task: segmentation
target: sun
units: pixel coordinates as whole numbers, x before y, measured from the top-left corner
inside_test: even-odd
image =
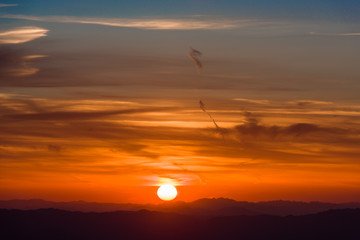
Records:
[[[177,190],[173,185],[169,184],[162,184],[158,189],[157,194],[159,198],[165,201],[170,201],[176,198],[177,194]]]

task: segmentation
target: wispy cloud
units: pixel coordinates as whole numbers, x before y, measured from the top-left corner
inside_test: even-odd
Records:
[[[250,99],[240,98],[236,98],[232,100],[238,101],[250,103],[257,104],[269,104],[269,101],[268,100],[264,100]]]
[[[5,31],[0,32],[0,44],[18,44],[28,42],[41,37],[46,36],[46,35],[49,30],[43,28],[32,26],[28,26],[30,27],[21,27]]]
[[[335,34],[338,36],[360,36],[360,33],[341,33],[339,34]]]
[[[4,15],[0,18],[22,19],[26,20],[50,22],[71,23],[92,24],[121,27],[160,30],[189,30],[206,29],[210,30],[223,29],[229,29],[238,28],[262,24],[266,23],[255,19],[208,19],[186,18],[171,19],[159,18],[136,19],[128,18],[94,18],[84,17],[62,16],[48,16],[40,17],[36,16],[14,15]]]
[[[17,50],[12,47],[7,46],[5,47],[0,47],[0,77],[6,78],[7,77],[11,77],[28,76],[37,73],[39,69],[31,66],[32,61],[36,59],[46,57],[45,55],[23,55],[26,54],[22,51]]]
[[[298,100],[296,101],[291,101],[287,103],[292,104],[294,104],[300,106],[318,105],[331,105],[334,103],[326,101],[309,100]]]
[[[0,7],[8,7],[19,6],[19,4],[4,4],[0,3]]]
[[[155,108],[147,107],[149,108],[133,109],[116,110],[110,111],[92,111],[88,112],[70,111],[53,111],[38,113],[32,113],[16,115],[5,116],[12,119],[19,119],[40,120],[62,120],[64,121],[69,120],[96,119],[105,117],[113,115],[120,115],[129,114],[144,113],[159,112],[167,110],[174,110],[174,108]]]
[[[190,53],[189,51],[188,55],[192,60],[195,64],[199,72],[202,68],[202,64],[200,60],[200,58],[202,54],[201,52],[195,49],[191,48],[190,49]]]
[[[360,36],[360,33],[355,32],[349,33],[323,33],[313,32],[309,32],[310,35],[314,35],[327,36]]]

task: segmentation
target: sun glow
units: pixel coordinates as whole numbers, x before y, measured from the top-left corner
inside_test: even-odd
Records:
[[[158,197],[163,200],[166,201],[170,201],[176,198],[177,194],[177,190],[176,189],[173,185],[168,184],[164,184],[160,186],[157,192]]]

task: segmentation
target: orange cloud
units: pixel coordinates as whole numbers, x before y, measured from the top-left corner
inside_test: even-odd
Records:
[[[20,188],[25,192],[38,187],[43,195],[51,187],[72,191],[76,188],[93,189],[125,189],[131,186],[156,186],[163,182],[169,182],[182,186],[206,186],[207,194],[218,192],[225,196],[240,198],[235,193],[235,185],[239,187],[249,199],[265,199],[267,186],[278,186],[285,190],[294,186],[311,191],[314,184],[318,187],[355,188],[360,183],[357,177],[359,167],[358,162],[360,138],[360,127],[356,125],[344,126],[339,123],[348,116],[340,116],[337,121],[323,123],[321,115],[313,114],[311,110],[346,109],[347,107],[333,103],[325,104],[306,104],[300,106],[294,101],[281,105],[288,116],[287,123],[277,124],[277,119],[272,116],[271,110],[279,110],[279,105],[270,101],[266,104],[255,104],[251,101],[242,103],[253,107],[263,114],[235,111],[240,101],[233,101],[233,105],[228,113],[219,113],[219,118],[223,121],[232,116],[237,116],[238,122],[233,126],[226,127],[227,133],[224,140],[210,124],[188,127],[185,123],[191,121],[198,124],[204,116],[200,108],[196,110],[190,106],[172,107],[165,101],[150,105],[148,101],[121,101],[108,99],[96,100],[74,100],[35,98],[2,94],[0,98],[0,157],[1,185],[3,189]],[[289,110],[303,111],[312,121],[304,122],[295,114],[289,114]],[[202,196],[194,193],[185,195],[187,200]],[[177,125],[169,126],[165,123],[177,120]],[[311,199],[311,193],[306,193],[303,198]],[[274,192],[266,196],[281,196]],[[234,194],[226,195],[231,188]],[[147,198],[141,201],[151,201]],[[154,121],[158,124],[150,124]]]

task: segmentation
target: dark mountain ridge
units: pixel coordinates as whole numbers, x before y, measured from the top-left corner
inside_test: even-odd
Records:
[[[265,214],[282,216],[293,215],[303,215],[317,213],[332,209],[351,209],[360,208],[360,203],[337,203],[309,202],[285,201],[249,202],[243,201],[236,201],[231,199],[221,198],[213,198],[211,199],[201,199],[191,202],[168,202],[161,204],[129,204],[107,203],[100,203],[80,201],[66,202],[55,202],[38,199],[24,200],[6,200],[0,201],[0,208],[9,209],[16,209],[27,210],[45,208],[52,208],[71,211],[94,212],[109,212],[121,210],[124,211],[137,211],[142,209],[146,209],[152,211],[168,212],[184,214],[197,215],[220,216],[253,215],[261,215]]]

